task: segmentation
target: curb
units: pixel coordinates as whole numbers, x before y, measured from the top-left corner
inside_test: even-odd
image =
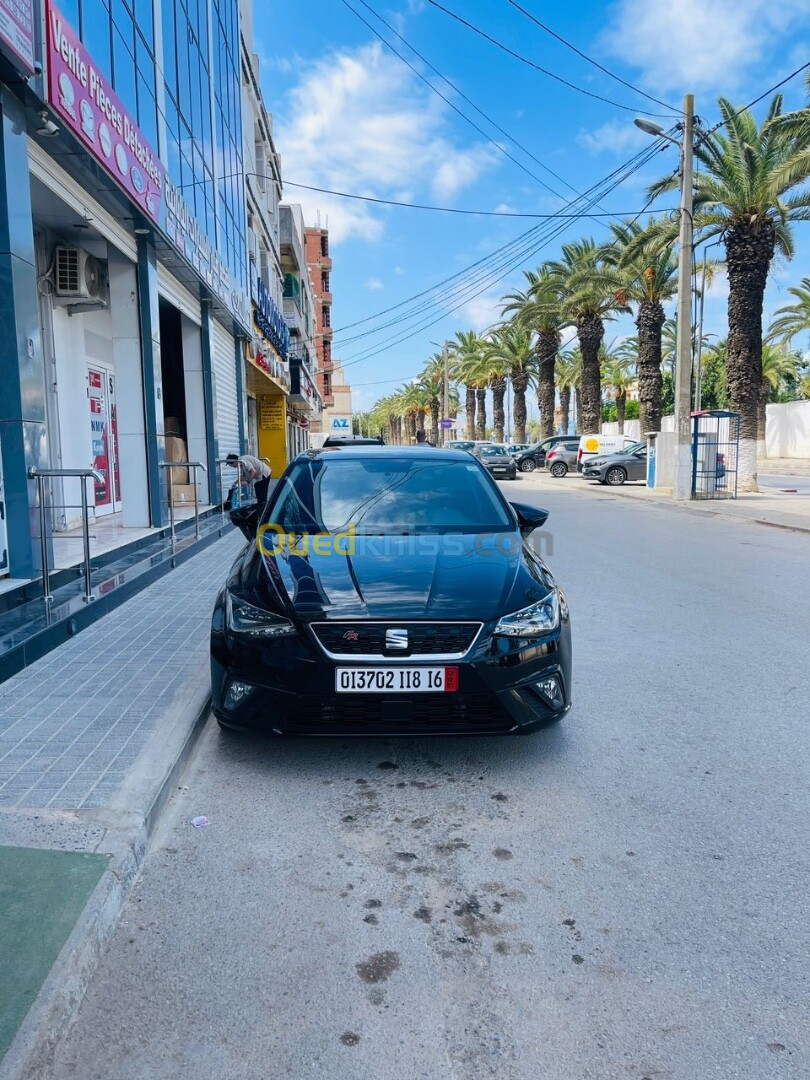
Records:
[[[609,493],[618,497],[622,497],[637,501],[639,505],[652,505],[687,512],[697,516],[708,515],[739,523],[766,526],[783,530],[806,534],[810,533],[810,525],[805,526],[773,521],[762,518],[751,518],[725,512],[721,509],[699,508],[695,506],[691,502],[680,504],[673,500],[654,495],[636,496],[627,491],[611,488]]]
[[[106,825],[107,831],[98,848],[111,853],[111,861],[90,897],[0,1065],[0,1080],[37,1080],[51,1054],[71,1024],[116,927],[124,905],[140,873],[151,837],[171,794],[204,729],[210,708],[210,691],[207,678],[197,679],[204,662],[194,668],[196,685],[205,689],[188,700],[169,733],[160,724],[135,766],[136,777],[127,782],[111,808],[76,812],[80,818]],[[137,810],[125,809],[124,799],[134,795],[142,804]],[[159,778],[147,786],[149,775]]]

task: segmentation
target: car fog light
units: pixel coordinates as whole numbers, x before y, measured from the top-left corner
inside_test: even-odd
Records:
[[[245,682],[235,680],[230,683],[227,693],[225,702],[226,706],[232,708],[241,704],[255,691],[255,687]]]
[[[538,681],[535,685],[548,702],[555,709],[563,708],[564,700],[560,683],[556,676],[548,676]]]

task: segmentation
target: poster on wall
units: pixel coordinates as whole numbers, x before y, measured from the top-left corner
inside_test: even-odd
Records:
[[[111,495],[109,480],[109,428],[104,381],[104,374],[98,370],[89,367],[88,372],[91,440],[92,467],[101,475],[95,478],[94,486],[95,502],[96,508],[110,505]]]
[[[35,74],[34,37],[34,13],[33,0],[0,0],[0,50],[20,72],[28,76]]]

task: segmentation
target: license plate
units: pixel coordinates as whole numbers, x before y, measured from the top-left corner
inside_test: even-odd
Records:
[[[458,667],[431,667],[378,666],[374,667],[337,667],[335,686],[336,692],[351,693],[427,693],[454,692],[458,690]]]

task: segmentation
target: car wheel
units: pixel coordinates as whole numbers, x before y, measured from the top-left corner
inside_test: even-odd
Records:
[[[521,471],[529,473],[529,472],[533,472],[536,468],[536,462],[532,459],[527,459],[521,462],[520,467]]]
[[[627,478],[626,470],[622,467],[616,466],[611,468],[606,472],[605,482],[611,486],[618,486],[624,484]]]
[[[568,471],[568,466],[563,462],[554,462],[551,467],[550,470],[551,475],[558,478],[566,475]]]

